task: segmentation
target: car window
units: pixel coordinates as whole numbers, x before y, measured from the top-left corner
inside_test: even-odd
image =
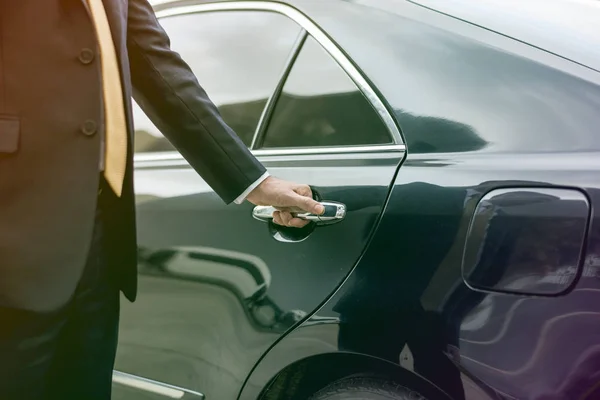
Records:
[[[314,38],[308,36],[287,78],[281,95],[278,99],[263,142],[263,148],[358,145],[392,143],[391,136],[379,116],[351,79],[337,63],[319,44]]]
[[[295,22],[280,14],[257,11],[216,11],[172,16],[163,18],[159,21],[171,39],[171,47],[188,63],[209,97],[217,106],[226,123],[231,126],[245,144],[250,145],[261,114],[269,96],[273,93],[301,28]],[[174,149],[136,103],[134,103],[135,138],[135,152],[154,152],[173,151]]]

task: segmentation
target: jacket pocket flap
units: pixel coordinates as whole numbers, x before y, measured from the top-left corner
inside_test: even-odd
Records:
[[[16,153],[19,147],[20,127],[20,120],[17,116],[4,115],[0,115],[0,153]]]

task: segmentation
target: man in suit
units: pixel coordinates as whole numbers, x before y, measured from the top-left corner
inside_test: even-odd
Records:
[[[109,399],[117,338],[120,290],[133,302],[136,295],[136,247],[133,187],[131,98],[132,94],[147,114],[220,197],[227,203],[248,200],[255,204],[280,206],[283,210],[275,216],[276,223],[300,228],[305,222],[292,217],[291,206],[319,214],[323,208],[312,199],[310,187],[272,178],[225,123],[185,62],[171,50],[168,37],[159,24],[147,0],[0,0],[0,399]]]

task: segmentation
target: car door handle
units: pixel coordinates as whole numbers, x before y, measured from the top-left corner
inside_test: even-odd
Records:
[[[346,214],[346,206],[341,203],[330,201],[321,201],[320,204],[324,206],[324,212],[320,215],[304,212],[291,212],[294,217],[314,222],[318,225],[327,225],[339,222],[345,218]],[[255,206],[251,215],[256,219],[265,222],[271,221],[273,218],[273,212],[278,211],[276,207],[269,206]]]

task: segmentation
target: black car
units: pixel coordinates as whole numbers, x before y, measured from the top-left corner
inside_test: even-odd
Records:
[[[271,222],[271,208],[224,204],[137,107],[136,112],[136,187],[138,211],[140,295],[135,305],[123,302],[119,349],[114,376],[114,399],[304,400],[365,399],[571,400],[600,398],[600,122],[600,8],[595,1],[404,0],[174,1],[155,1],[159,20],[226,120],[273,175],[311,185],[318,200],[328,204],[328,213],[302,229],[278,227]]]

